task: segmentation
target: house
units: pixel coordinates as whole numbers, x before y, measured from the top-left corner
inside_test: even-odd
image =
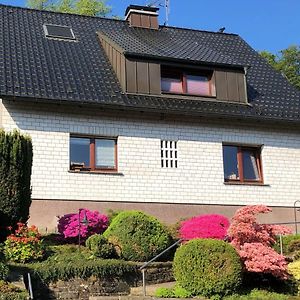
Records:
[[[278,222],[293,221],[293,205],[300,197],[300,92],[292,86],[238,35],[219,32],[212,32],[158,25],[158,8],[131,5],[127,8],[125,21],[58,13],[1,5],[0,48],[0,125],[7,131],[17,128],[32,137],[34,154],[32,176],[32,202],[30,222],[44,228],[53,229],[56,224],[56,216],[75,211],[83,207],[104,212],[108,209],[140,209],[152,214],[169,223],[176,222],[181,218],[202,213],[220,213],[231,216],[239,205],[263,204],[273,207],[273,213],[267,221]]]

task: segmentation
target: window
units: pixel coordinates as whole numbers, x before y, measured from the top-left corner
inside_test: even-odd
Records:
[[[235,146],[237,145],[223,145],[223,154],[224,176],[225,182],[232,182],[251,183],[251,182],[258,183],[263,183],[261,160],[261,147]]]
[[[183,94],[199,96],[215,96],[213,91],[212,80],[212,71],[181,70],[164,66],[161,66],[161,89],[163,93]]]
[[[75,36],[73,32],[72,28],[68,27],[69,26],[56,25],[48,24],[44,24],[43,26],[46,37],[51,37],[55,38],[68,39],[75,40]]]
[[[70,137],[70,169],[77,171],[117,171],[117,140],[113,138],[109,138],[79,137]]]
[[[164,168],[177,168],[178,161],[177,152],[177,141],[170,141],[162,140],[161,143],[161,167]]]

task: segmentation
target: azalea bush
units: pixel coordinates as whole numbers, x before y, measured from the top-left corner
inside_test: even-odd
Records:
[[[44,248],[43,243],[41,239],[41,236],[38,231],[37,227],[33,226],[29,227],[25,224],[21,223],[17,223],[17,228],[14,233],[9,235],[6,240],[4,246],[4,252],[6,259],[12,261],[20,263],[24,263],[32,261],[37,260],[43,257],[44,252]]]
[[[231,240],[231,243],[236,249],[243,261],[247,271],[251,272],[269,274],[281,279],[287,279],[287,263],[284,256],[277,253],[272,247],[276,241],[276,235],[283,234],[290,234],[290,229],[284,226],[263,224],[259,224],[257,220],[257,214],[262,213],[267,213],[271,212],[271,209],[263,205],[255,205],[253,206],[247,206],[238,210],[234,216],[228,231],[228,235]]]
[[[107,215],[101,214],[97,211],[91,211],[87,209],[80,209],[80,221],[82,221],[86,215],[88,223],[87,225],[81,224],[80,227],[80,236],[83,242],[90,236],[96,234],[100,234],[104,232],[108,226],[108,220],[109,222]],[[71,242],[77,240],[79,233],[79,213],[71,213],[63,216],[59,219],[58,226],[58,231],[62,237]]]
[[[179,230],[180,234],[180,237],[186,240],[189,240],[197,238],[207,238],[220,239],[224,239],[226,235],[230,224],[228,218],[222,215],[214,214],[209,215],[202,215],[194,217],[185,221],[181,223],[181,226]]]

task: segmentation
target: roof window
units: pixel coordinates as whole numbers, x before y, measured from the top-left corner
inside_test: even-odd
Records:
[[[75,40],[75,36],[71,27],[61,25],[45,24],[43,26],[46,37],[56,38],[63,39]]]

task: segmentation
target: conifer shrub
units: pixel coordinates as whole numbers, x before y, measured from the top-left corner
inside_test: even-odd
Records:
[[[233,247],[224,241],[211,239],[194,239],[178,248],[175,254],[173,267],[175,280],[177,285],[185,289],[193,295],[195,296],[199,295],[208,297],[219,296],[224,296],[232,293],[240,286],[242,279],[242,266],[239,256]]]
[[[31,190],[30,185],[32,162],[32,143],[30,137],[22,134],[17,131],[6,133],[2,130],[0,130],[0,210],[0,225],[1,239],[3,240],[6,236],[8,234],[7,227],[10,226],[14,227],[19,221],[25,223],[29,217],[29,208],[31,204]]]
[[[104,233],[104,235],[114,246],[118,255],[125,260],[140,261],[147,261],[167,248],[171,242],[171,238],[166,228],[154,217],[138,211],[123,211],[118,214]]]
[[[95,234],[91,236],[86,240],[86,247],[92,252],[93,256],[100,258],[111,258],[115,255],[114,246],[110,243],[108,241],[103,235],[97,234]]]
[[[179,230],[180,234],[180,237],[186,240],[189,240],[197,238],[204,238],[223,239],[225,238],[230,224],[228,218],[222,215],[214,214],[208,215],[200,215],[189,219],[182,222]]]

